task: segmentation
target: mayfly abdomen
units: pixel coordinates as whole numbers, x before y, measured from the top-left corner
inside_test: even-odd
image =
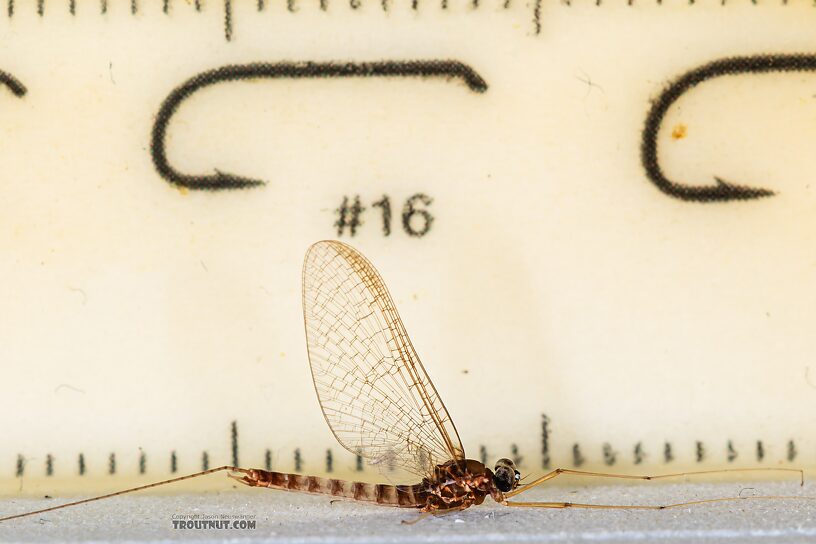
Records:
[[[427,499],[427,491],[422,490],[420,485],[403,485],[375,484],[286,473],[253,469],[248,474],[238,480],[247,485],[282,490],[302,492],[325,495],[358,501],[374,503],[386,506],[405,507],[420,507],[425,506]]]

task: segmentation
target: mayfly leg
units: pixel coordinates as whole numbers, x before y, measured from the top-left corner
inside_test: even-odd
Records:
[[[816,500],[816,497],[802,496],[747,496],[745,497],[731,497],[708,499],[661,505],[617,505],[591,504],[564,502],[523,502],[505,501],[501,504],[510,507],[559,509],[572,508],[597,509],[621,509],[660,510],[692,506],[712,503],[747,500],[778,500],[782,499],[793,500]]]
[[[594,472],[566,469],[557,469],[550,472],[528,484],[503,494],[507,498],[516,496],[558,476],[564,474],[592,477],[644,480],[654,480],[689,476],[744,472],[794,472],[800,475],[800,485],[804,485],[804,471],[800,469],[786,468],[746,468],[744,469],[728,469],[695,471],[656,475],[636,475]],[[729,497],[699,500],[660,505],[612,505],[563,502],[527,502],[503,501],[502,505],[510,507],[561,509],[568,508],[607,509],[635,509],[658,510],[721,502],[752,499],[753,500],[792,499],[801,500],[816,500],[816,497],[800,496],[748,496],[746,497]]]
[[[173,483],[227,470],[244,474],[249,474],[250,470],[228,465],[223,466],[187,475],[157,482],[127,489],[90,498],[71,502],[43,509],[2,517],[0,517],[0,522],[58,510],[64,508],[111,498],[117,496]]]
[[[455,507],[444,509],[436,510],[424,511],[420,513],[417,517],[411,520],[403,520],[401,523],[405,525],[412,525],[430,516],[438,517],[442,517],[447,515],[465,510],[468,507],[463,505]]]
[[[505,493],[504,496],[508,498],[526,492],[532,488],[563,474],[591,477],[611,478],[641,480],[653,480],[691,476],[730,473],[757,472],[793,472],[798,474],[800,478],[800,486],[804,486],[804,472],[802,469],[786,468],[760,468],[726,469],[684,472],[656,475],[633,475],[625,474],[584,471],[558,468],[542,476],[530,483],[519,487],[514,490]]]
[[[412,519],[408,520],[403,520],[400,522],[404,525],[413,525],[428,517],[432,515],[430,512],[422,512],[416,517]]]

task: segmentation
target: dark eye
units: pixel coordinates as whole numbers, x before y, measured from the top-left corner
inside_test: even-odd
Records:
[[[519,481],[521,477],[519,472],[517,471],[515,471],[515,480],[518,481]]]
[[[494,482],[496,486],[500,491],[505,492],[511,491],[514,487],[516,483],[514,472],[506,467],[501,467],[494,473]]]

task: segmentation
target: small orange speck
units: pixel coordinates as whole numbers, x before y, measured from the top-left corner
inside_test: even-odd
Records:
[[[682,139],[686,137],[688,128],[685,124],[679,123],[673,128],[672,133],[672,138],[676,140]]]

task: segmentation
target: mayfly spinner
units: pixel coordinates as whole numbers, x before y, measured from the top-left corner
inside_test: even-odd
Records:
[[[326,421],[339,443],[349,451],[365,458],[373,464],[396,466],[420,477],[421,481],[412,485],[374,484],[227,466],[31,512],[3,517],[1,521],[42,513],[222,471],[247,486],[317,494],[387,506],[418,509],[423,515],[446,513],[481,504],[488,496],[504,506],[535,508],[618,508],[661,509],[722,501],[780,497],[731,497],[662,505],[621,506],[562,502],[517,502],[510,499],[562,474],[615,478],[651,480],[695,474],[702,472],[640,476],[557,469],[523,485],[519,471],[510,459],[500,459],[492,470],[480,462],[467,458],[454,423],[416,353],[381,276],[364,256],[348,245],[337,241],[321,241],[310,247],[304,260],[302,300],[308,353],[315,390]],[[765,469],[737,469],[742,470],[803,472],[787,468]]]

